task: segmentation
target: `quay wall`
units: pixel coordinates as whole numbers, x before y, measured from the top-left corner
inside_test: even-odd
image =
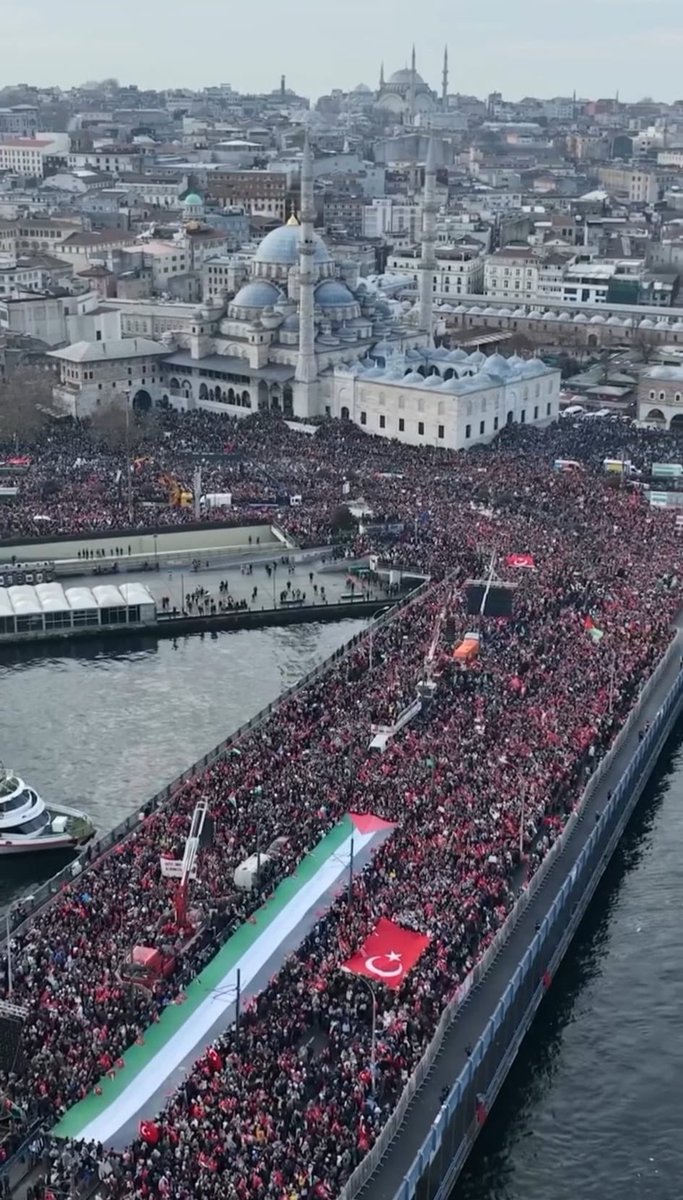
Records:
[[[142,558],[165,561],[171,557],[216,551],[230,552],[263,550],[269,547],[280,554],[285,548],[281,534],[272,525],[261,523],[250,525],[246,518],[242,526],[225,526],[218,524],[198,524],[176,528],[161,525],[157,530],[111,532],[41,539],[7,539],[0,543],[0,561],[8,561],[13,557],[17,562],[52,561],[59,562],[76,560],[82,569],[82,560],[77,556],[86,550],[104,552],[105,559],[112,559],[118,547],[124,554],[113,558],[123,570],[128,560]]]

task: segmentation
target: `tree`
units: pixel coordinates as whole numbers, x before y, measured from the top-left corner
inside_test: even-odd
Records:
[[[0,442],[14,442],[15,446],[21,443],[27,445],[34,441],[53,409],[52,387],[54,380],[52,372],[35,367],[20,367],[15,370],[6,381],[0,382]]]
[[[126,448],[131,452],[137,449],[147,440],[158,440],[160,424],[157,414],[153,410],[148,413],[138,414],[131,409],[127,410],[127,402],[123,400],[119,403],[113,402],[97,410],[93,415],[91,425],[91,436],[96,443],[114,452],[125,452]]]
[[[333,513],[331,519],[331,526],[334,531],[340,533],[348,533],[356,530],[358,522],[351,512],[348,506],[341,504]]]

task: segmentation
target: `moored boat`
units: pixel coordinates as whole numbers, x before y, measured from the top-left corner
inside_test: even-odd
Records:
[[[83,812],[65,805],[53,804],[46,805],[36,792],[14,771],[6,768],[0,764],[0,856],[42,852],[48,850],[66,850],[80,846],[89,840],[95,831],[91,821]]]

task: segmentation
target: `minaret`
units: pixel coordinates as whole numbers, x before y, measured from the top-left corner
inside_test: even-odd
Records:
[[[410,125],[414,127],[416,112],[416,55],[415,46],[413,43],[412,51],[410,81],[409,100],[409,113]]]
[[[384,62],[382,62],[381,65],[379,87],[380,92],[384,90],[385,85]]]
[[[449,76],[448,61],[448,46],[446,45],[444,49],[444,59],[442,79],[442,112],[448,112],[448,80]]]
[[[437,208],[436,197],[436,149],[434,139],[430,136],[425,175],[425,184],[422,208],[422,244],[419,283],[419,301],[420,327],[429,333],[429,346],[433,348],[433,286],[436,267],[435,247],[436,239],[435,225]]]
[[[317,279],[317,269],[314,261],[315,251],[314,228],[315,212],[313,178],[313,163],[308,136],[306,132],[303,153],[301,176],[301,197],[299,255],[299,348],[295,373],[294,396],[294,414],[299,417],[308,417],[316,414],[317,384],[317,363],[315,351],[314,290]]]

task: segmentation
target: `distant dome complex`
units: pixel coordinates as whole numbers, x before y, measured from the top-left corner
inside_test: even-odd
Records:
[[[385,81],[382,73],[376,103],[377,107],[405,122],[412,122],[417,114],[434,112],[437,107],[437,97],[417,71],[415,64],[415,51],[413,47],[412,66],[397,70]]]

